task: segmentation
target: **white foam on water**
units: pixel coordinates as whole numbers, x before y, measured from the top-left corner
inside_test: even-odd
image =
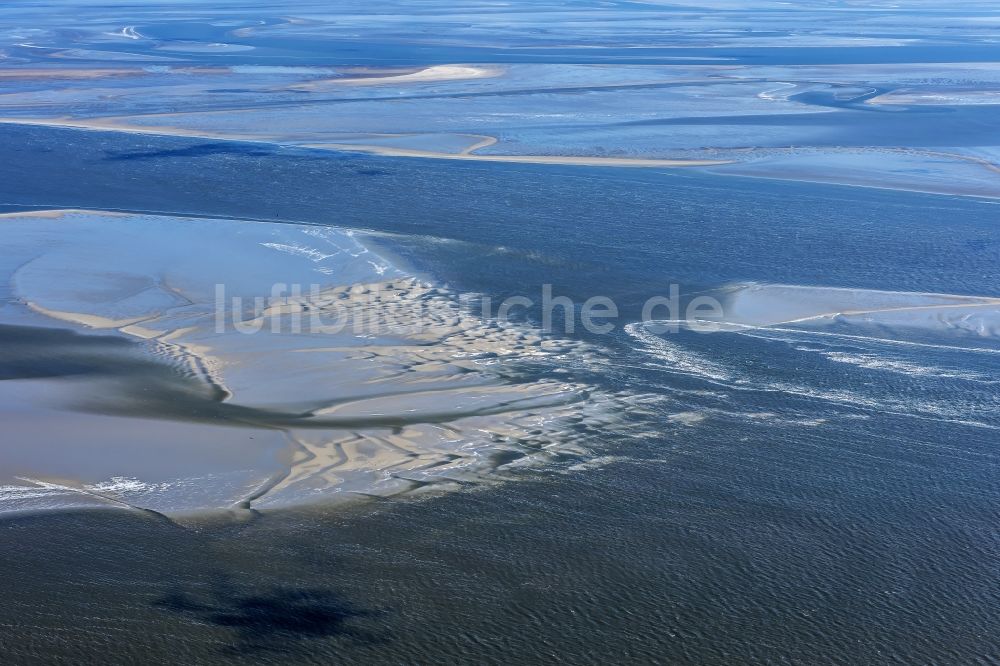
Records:
[[[848,364],[871,370],[884,371],[914,377],[935,377],[947,379],[959,379],[981,383],[993,384],[1000,383],[980,373],[969,371],[951,370],[935,366],[918,364],[912,362],[887,358],[874,353],[853,353],[838,351],[820,351],[822,355],[834,362]]]
[[[647,325],[661,324],[662,322],[652,321],[628,323],[624,328],[627,334],[640,343],[640,349],[660,363],[663,369],[689,375],[722,382],[731,382],[735,379],[732,372],[720,364],[708,359],[697,353],[670,342],[662,336],[654,334],[645,329]]]
[[[908,357],[922,348],[957,354],[1000,354],[1000,349],[960,344],[968,337],[994,337],[995,326],[982,324],[997,317],[1000,322],[1000,298],[953,295],[752,284],[727,287],[725,319],[712,335],[734,335],[787,344],[797,351],[819,354],[831,362],[881,373],[889,373],[919,379],[937,379],[992,384],[1000,382],[981,372]],[[669,339],[669,335],[654,335],[640,322],[628,325],[625,330],[640,343],[639,349],[663,363],[650,366],[713,381],[739,391],[773,391],[863,410],[991,429],[999,427],[986,420],[977,419],[974,414],[992,412],[989,402],[968,402],[959,391],[954,398],[885,391],[864,381],[853,387],[822,386],[769,378],[766,374],[742,372],[682,346],[683,338]],[[874,327],[891,338],[822,329],[836,323],[841,328],[857,324],[859,331]],[[955,338],[956,345],[909,339],[917,332]],[[824,418],[780,419],[794,425],[823,425]],[[676,325],[685,330],[700,322],[654,322]]]
[[[171,487],[171,483],[149,483],[130,477],[117,476],[102,482],[84,486],[88,490],[97,493],[126,497],[133,494],[145,494],[153,492],[162,492],[167,490]]]
[[[601,469],[610,465],[632,461],[630,457],[609,455],[607,456],[600,456],[578,463],[572,465],[566,468],[566,472],[588,471]]]
[[[267,247],[294,255],[303,256],[315,262],[322,261],[331,257],[335,254],[326,254],[314,248],[297,244],[288,244],[269,242],[261,243],[262,246]]]
[[[826,331],[809,328],[791,328],[779,326],[755,326],[739,324],[727,323],[729,330],[749,337],[790,342],[796,342],[799,338],[783,336],[775,336],[774,333],[794,334],[796,336],[840,339],[865,343],[932,349],[953,352],[984,354],[1000,354],[1000,348],[990,348],[932,343],[868,335],[858,335],[839,332]]]
[[[70,490],[59,488],[44,487],[35,485],[29,486],[4,485],[6,486],[0,486],[0,508],[4,503],[11,502],[18,502],[29,499],[44,498],[55,496],[68,495],[74,494]]]

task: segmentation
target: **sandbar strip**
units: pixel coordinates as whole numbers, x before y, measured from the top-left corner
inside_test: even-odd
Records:
[[[328,143],[305,144],[295,143],[289,144],[307,148],[345,152],[358,152],[390,157],[410,157],[478,161],[559,165],[637,167],[691,167],[718,166],[735,163],[730,160],[711,160],[599,157],[593,156],[515,155],[487,155],[475,154],[470,151],[496,144],[496,138],[484,136],[484,140],[458,154],[367,145]],[[154,126],[147,128],[115,124],[113,119],[92,119],[88,120],[0,118],[0,124],[59,127],[99,131],[110,131],[149,135],[177,136],[256,143],[283,143],[272,138],[254,137]]]
[[[342,85],[355,86],[365,86],[407,83],[415,83],[466,80],[497,77],[503,74],[505,70],[495,67],[479,67],[467,65],[436,65],[413,72],[402,74],[386,76],[377,76],[333,78],[322,79],[288,86],[287,89],[298,90],[312,90],[323,87],[334,87]]]
[[[460,153],[450,153],[367,145],[330,143],[310,144],[303,144],[303,147],[326,150],[357,152],[394,157],[416,157],[423,158],[535,164],[632,167],[686,167],[717,166],[734,163],[726,160],[706,160],[643,158],[623,158],[588,156],[524,155],[491,155],[475,154],[471,151],[496,143],[495,139],[489,142],[484,140]]]

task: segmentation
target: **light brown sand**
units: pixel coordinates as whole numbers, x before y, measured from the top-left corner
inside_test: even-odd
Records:
[[[91,79],[122,76],[136,76],[145,75],[149,73],[140,68],[9,68],[0,70],[0,80],[7,79]]]
[[[54,319],[77,324],[94,329],[113,329],[117,330],[132,326],[149,318],[145,316],[117,320],[91,314],[60,311],[47,308],[27,300],[26,305],[34,311]]]
[[[466,80],[497,77],[503,74],[503,70],[496,67],[482,67],[463,65],[437,65],[416,71],[402,74],[383,76],[371,76],[322,79],[291,85],[286,89],[299,90],[314,90],[333,88],[341,86],[365,86]]]
[[[122,132],[134,134],[160,136],[172,136],[266,143],[272,142],[273,138],[267,135],[257,135],[247,136],[200,130],[192,130],[163,126],[143,126],[123,124],[119,118],[93,118],[89,119],[55,118],[36,119],[30,118],[0,117],[0,124],[9,124],[51,127],[61,127],[97,131]]]
[[[328,143],[318,144],[306,144],[306,147],[343,151],[355,151],[387,156],[499,162],[562,165],[637,167],[682,167],[715,166],[733,163],[725,160],[689,160],[646,158],[623,158],[588,156],[506,155],[491,155],[473,154],[472,151],[497,143],[496,139],[489,141],[485,140],[459,153],[449,153],[366,145]]]

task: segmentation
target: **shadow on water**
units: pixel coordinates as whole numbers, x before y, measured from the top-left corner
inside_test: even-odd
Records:
[[[175,148],[167,148],[156,150],[103,150],[103,162],[150,161],[175,158],[244,158],[267,157],[272,160],[286,160],[328,162],[332,160],[342,162],[346,173],[361,176],[382,176],[391,174],[391,170],[354,163],[353,156],[349,152],[345,153],[314,149],[298,149],[292,154],[282,154],[277,148],[247,141],[228,140],[223,142],[201,143]]]
[[[0,606],[0,664],[81,663],[147,664],[210,663],[339,663],[338,658],[360,663],[355,656],[386,649],[399,639],[395,624],[400,618],[400,600],[380,588],[381,581],[351,566],[352,557],[343,557],[329,520],[301,533],[282,521],[231,522],[215,520],[185,529],[130,511],[72,511],[10,516],[0,520],[0,580],[5,581],[4,602]]]
[[[273,155],[274,150],[250,144],[229,141],[225,142],[202,143],[179,148],[144,151],[115,151],[107,150],[105,159],[111,161],[144,160],[181,157],[197,157],[237,153],[244,156],[261,157]]]
[[[125,358],[135,347],[134,343],[118,337],[103,335],[82,335],[68,330],[8,325],[0,325],[0,380],[26,379],[115,373],[128,374],[152,365],[134,358],[129,363]],[[113,364],[105,363],[112,356],[119,363]]]
[[[209,593],[196,593],[175,590],[154,601],[152,606],[163,611],[187,617],[198,622],[234,631],[237,639],[235,643],[224,648],[225,653],[237,655],[262,652],[293,653],[306,649],[308,641],[315,639],[342,639],[351,644],[379,644],[386,639],[377,633],[354,626],[355,620],[381,615],[379,611],[358,608],[329,590],[312,588],[298,589],[283,587],[245,593],[234,589],[227,583],[222,583]]]

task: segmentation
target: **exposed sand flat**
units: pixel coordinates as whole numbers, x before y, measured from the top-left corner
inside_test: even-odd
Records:
[[[497,143],[496,138],[484,136],[481,140],[459,153],[451,153],[348,143],[300,143],[303,147],[325,150],[362,152],[384,156],[483,161],[496,162],[562,165],[637,167],[684,167],[717,166],[733,163],[728,160],[618,158],[608,157],[516,155],[482,155],[471,152]],[[159,126],[145,126],[125,125],[118,119],[26,119],[5,117],[0,119],[0,123],[71,128],[104,131],[118,131],[138,134],[180,136],[184,137],[268,143],[281,142],[280,137],[261,135],[241,135],[229,133],[220,133]]]
[[[496,144],[499,140],[494,137],[488,136],[482,136],[479,141],[466,148],[461,152],[464,154],[470,154],[476,151]]]
[[[37,119],[6,117],[0,117],[0,124],[10,124],[34,126],[59,127],[96,131],[123,132],[142,135],[171,136],[268,143],[273,142],[273,137],[269,135],[260,135],[244,136],[240,135],[162,126],[142,126],[122,124],[119,118],[97,118],[87,119],[55,118]]]
[[[956,106],[973,105],[1000,105],[1000,89],[984,89],[980,88],[963,90],[958,88],[919,88],[896,90],[874,97],[864,103],[875,106],[908,105]]]
[[[26,304],[30,309],[57,320],[79,324],[86,327],[96,329],[123,329],[127,328],[134,329],[134,325],[147,319],[146,315],[127,319],[116,319],[85,313],[67,312],[51,309],[26,300]]]
[[[465,65],[436,65],[412,72],[400,74],[374,75],[377,70],[373,72],[373,76],[329,78],[295,84],[286,88],[293,90],[307,90],[314,91],[344,86],[365,86],[465,80],[497,77],[502,75],[504,70],[498,67],[488,67]]]
[[[31,333],[16,339],[50,358],[46,367],[91,368],[71,382],[56,375],[24,395],[34,411],[44,410],[47,427],[37,430],[44,446],[18,450],[17,469],[34,480],[67,479],[66,469],[49,465],[52,456],[84,455],[89,465],[71,483],[81,489],[77,503],[98,501],[90,490],[121,476],[128,480],[110,503],[168,511],[197,508],[276,506],[354,494],[389,495],[428,487],[490,479],[505,465],[533,464],[557,457],[586,455],[586,437],[617,426],[638,401],[569,381],[509,379],[506,373],[522,361],[599,368],[604,358],[583,343],[548,338],[526,326],[500,326],[467,310],[450,291],[406,276],[344,231],[326,227],[68,211],[3,216],[0,241],[21,260],[9,278],[18,303],[90,335],[59,332],[51,342]],[[203,447],[187,464],[184,451],[153,447],[137,459],[120,451],[127,441],[115,439],[115,455],[104,455],[99,444],[105,431],[121,432],[123,418],[148,431],[151,441],[166,442],[176,431],[160,424],[181,423]],[[209,442],[219,427],[245,432],[253,458],[231,447],[214,450]],[[159,456],[170,455],[171,476],[149,477]],[[52,433],[76,427],[86,420],[87,438],[60,438]],[[40,491],[28,484],[13,492],[21,508]],[[271,288],[276,279],[305,286],[276,296]],[[213,456],[214,478],[203,478],[202,457]],[[11,453],[0,447],[0,467],[12,469]],[[58,488],[45,497],[68,501]],[[3,383],[16,393],[18,381]]]
[[[92,79],[125,76],[138,76],[148,74],[145,70],[138,68],[42,68],[12,68],[0,69],[0,80],[19,79],[35,80],[42,79]]]
[[[987,297],[945,294],[867,290],[789,285],[750,284],[731,286],[724,302],[724,323],[744,327],[800,326],[822,326],[837,322],[888,327],[947,331],[954,335],[971,335],[977,337],[1000,337],[1000,297]]]
[[[341,151],[356,151],[379,155],[397,157],[412,157],[442,159],[515,163],[526,163],[560,165],[641,167],[683,167],[716,166],[733,163],[725,160],[675,159],[630,158],[574,156],[513,155],[491,155],[475,154],[471,151],[494,144],[496,140],[488,143],[484,142],[461,153],[449,153],[419,150],[413,150],[367,145],[326,143],[314,144],[305,144],[306,147]]]
[[[179,420],[150,421],[146,419],[113,417],[92,411],[86,401],[109,396],[124,388],[110,376],[82,385],[58,379],[7,380],[0,383],[0,420],[5,430],[0,442],[0,512],[97,506],[112,508],[138,507],[173,513],[208,509],[224,510],[265,482],[273,474],[274,461],[287,447],[287,439],[281,431],[228,424],[212,428]],[[100,361],[125,365],[136,360],[128,355],[101,356]],[[45,352],[56,363],[62,356],[62,351],[54,346]],[[157,374],[148,376],[146,390],[157,391]]]
[[[451,154],[470,154],[476,151],[496,144],[499,140],[494,137],[485,135],[461,133],[411,133],[347,133],[330,137],[328,145],[354,146],[358,150],[368,150],[372,148],[382,148],[388,150],[428,151],[432,153]],[[429,144],[435,146],[433,151],[424,147]],[[303,144],[312,147],[314,144]]]
[[[413,490],[429,484],[438,485],[449,481],[481,483],[491,478],[491,455],[501,453],[524,462],[536,462],[558,455],[586,455],[586,450],[567,442],[561,443],[550,452],[545,449],[553,445],[539,434],[548,429],[554,419],[573,419],[578,408],[572,407],[509,415],[503,426],[476,419],[461,420],[447,426],[416,424],[396,431],[354,432],[338,436],[312,431],[294,431],[295,440],[302,447],[287,476],[270,489],[271,497],[279,497],[284,493],[306,496],[324,494],[324,488],[339,488],[384,496]],[[463,453],[464,432],[472,431],[484,434],[484,425],[493,443],[490,454],[476,455],[471,447]],[[257,506],[267,506],[271,500],[257,501]],[[525,445],[532,452],[530,457],[524,457]]]

